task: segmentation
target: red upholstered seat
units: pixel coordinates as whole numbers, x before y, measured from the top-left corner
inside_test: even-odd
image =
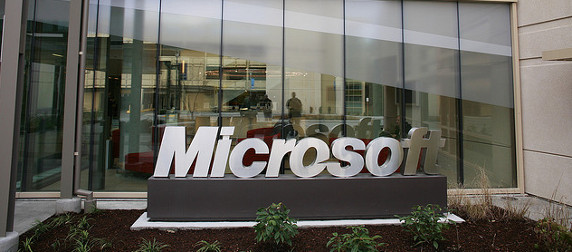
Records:
[[[268,128],[262,128],[254,129],[247,131],[247,138],[258,138],[263,140],[271,150],[273,140],[280,138],[280,133],[274,134],[274,130],[273,126]],[[245,154],[243,160],[243,165],[249,166],[255,161],[269,161],[269,154],[255,154],[254,150],[250,148]],[[239,143],[246,138],[237,139]]]
[[[134,153],[130,153],[125,156],[125,169],[128,170],[138,172],[146,173],[150,173],[152,174],[154,170],[153,163],[153,153],[154,152],[150,151],[148,152]]]

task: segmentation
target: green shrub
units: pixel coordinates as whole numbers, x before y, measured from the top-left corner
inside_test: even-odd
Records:
[[[297,229],[296,220],[290,218],[288,215],[290,211],[283,203],[273,203],[268,207],[259,209],[256,214],[257,216],[256,221],[257,223],[254,227],[256,235],[256,241],[261,242],[274,241],[276,245],[280,245],[287,244],[291,246],[293,237],[298,233]]]
[[[538,222],[535,231],[538,235],[541,242],[540,244],[535,244],[535,248],[545,251],[572,251],[572,232],[568,230],[564,227],[557,223],[551,218],[544,218]]]
[[[414,207],[411,215],[399,218],[406,230],[412,234],[415,242],[415,246],[422,244],[432,245],[436,249],[438,250],[439,242],[445,240],[442,231],[449,227],[449,222],[439,222],[440,218],[446,217],[441,213],[442,209],[437,205],[428,204],[426,207],[418,206]]]
[[[212,243],[210,243],[204,240],[203,240],[196,243],[195,246],[200,246],[200,248],[196,251],[199,252],[220,252],[221,250],[220,242],[216,241]]]
[[[333,233],[333,235],[327,243],[327,247],[332,247],[329,251],[378,251],[377,247],[378,248],[387,244],[379,242],[374,241],[381,238],[381,236],[377,235],[373,237],[370,237],[368,229],[364,227],[358,226],[353,227],[348,227],[352,229],[352,232],[347,234],[338,235],[338,233]]]

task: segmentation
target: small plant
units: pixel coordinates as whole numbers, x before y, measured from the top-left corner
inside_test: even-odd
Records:
[[[89,224],[89,219],[85,216],[83,216],[76,224],[71,226],[67,236],[65,240],[74,240],[78,237],[81,237],[86,230],[86,232],[91,228],[91,224]]]
[[[77,228],[81,230],[89,230],[91,228],[91,224],[88,222],[92,219],[88,219],[87,216],[83,216],[78,222],[76,225]]]
[[[62,245],[60,241],[61,240],[58,240],[54,241],[51,245],[52,249],[55,251],[61,251]]]
[[[28,237],[24,240],[26,241],[22,241],[22,246],[20,250],[19,248],[19,251],[30,252],[32,252],[33,251],[32,246],[34,242],[34,238],[32,237]]]
[[[542,244],[535,244],[535,249],[540,249],[544,251],[555,251],[553,252],[562,251],[572,251],[572,231],[568,230],[550,218],[544,218],[538,222],[535,231],[538,235]]]
[[[76,226],[72,226],[69,231],[65,239],[65,240],[70,241],[75,240],[77,236],[82,235],[80,234],[84,231],[86,231],[81,229]]]
[[[550,198],[549,203],[544,212],[544,217],[553,221],[564,227],[568,227],[572,228],[572,219],[571,212],[567,210],[567,207],[563,203],[564,197],[557,198],[557,196],[561,181],[559,181],[556,186]]]
[[[76,224],[71,226],[67,236],[63,242],[57,241],[52,244],[52,248],[60,250],[60,249],[67,248],[68,245],[72,247],[72,251],[77,252],[83,252],[92,251],[92,249],[96,248],[96,250],[101,251],[111,247],[111,243],[108,242],[103,239],[95,238],[91,237],[89,233],[89,229],[91,228],[91,224],[89,224],[89,220],[85,215],[82,218],[78,220]],[[54,221],[51,223],[55,222],[65,224],[71,222],[71,216],[67,217],[62,217],[62,220]],[[66,241],[70,241],[72,244],[66,244]]]
[[[439,242],[445,240],[442,231],[449,227],[449,222],[439,222],[440,218],[445,217],[440,207],[436,205],[429,204],[424,207],[420,206],[414,207],[411,215],[399,218],[406,230],[412,234],[415,242],[415,246],[422,244],[432,245],[436,249],[438,250]]]
[[[88,242],[82,242],[78,240],[76,240],[75,243],[75,245],[72,251],[73,252],[87,252],[91,251],[91,250],[94,245]]]
[[[370,237],[368,229],[364,227],[360,226],[349,227],[352,229],[352,232],[347,234],[338,235],[338,233],[333,233],[330,239],[327,244],[327,247],[332,247],[329,251],[378,251],[377,247],[385,246],[385,243],[377,242],[374,240],[382,238],[380,235]]]
[[[276,245],[287,244],[291,246],[293,237],[298,233],[296,222],[296,220],[290,218],[288,215],[290,211],[283,203],[273,203],[268,207],[259,209],[256,214],[257,216],[256,221],[257,223],[254,227],[256,235],[256,241],[261,242],[274,241]]]
[[[153,241],[149,241],[145,239],[144,238],[142,242],[139,246],[139,249],[136,250],[136,252],[158,252],[169,246],[169,245],[163,243],[158,241],[154,238]]]
[[[459,190],[456,195],[452,195],[448,198],[450,209],[457,210],[457,213],[462,213],[466,214],[466,219],[474,221],[485,220],[492,218],[497,220],[503,216],[495,216],[494,205],[493,206],[492,195],[490,189],[490,183],[484,167],[476,165],[472,165],[476,170],[478,174],[477,175],[472,183],[474,187],[478,189],[479,193],[476,195],[467,195],[467,193],[463,191],[464,186],[460,185],[458,187]]]
[[[77,229],[76,231],[72,232],[73,234],[71,238],[72,238],[74,242],[74,246],[72,251],[77,252],[85,252],[90,251],[93,246],[93,245],[90,241],[89,233],[87,230],[83,230]]]
[[[33,229],[34,234],[33,236],[34,238],[38,237],[44,233],[45,233],[52,229],[53,227],[51,224],[45,223],[38,220],[36,220],[35,223],[35,225]]]
[[[221,250],[221,245],[219,241],[215,241],[212,243],[210,243],[204,240],[201,240],[194,245],[196,246],[200,246],[200,248],[196,251],[199,252],[220,252]]]
[[[50,224],[55,228],[63,225],[71,223],[72,219],[72,217],[69,213],[65,213],[67,214],[60,215],[51,220]]]
[[[83,211],[85,212],[92,215],[97,215],[103,213],[104,211],[103,209],[99,208],[96,206],[92,206],[92,207],[86,210]]]
[[[82,230],[78,232],[77,232],[73,238],[74,242],[74,247],[72,251],[77,252],[84,252],[91,251],[93,247],[97,247],[97,251],[102,251],[112,246],[111,245],[111,244],[102,239],[94,238],[91,237],[88,231],[89,230]]]
[[[505,218],[511,220],[520,220],[525,219],[527,215],[531,204],[529,199],[525,203],[521,204],[515,204],[512,202],[518,199],[511,198],[507,198],[505,202],[505,206],[504,209],[506,210],[505,213],[506,214]]]
[[[41,221],[37,220],[34,223],[34,228],[30,231],[34,234],[29,237],[26,238],[26,240],[22,241],[22,246],[21,251],[33,251],[32,246],[38,237],[54,228],[55,227],[53,221],[48,223],[45,223]]]

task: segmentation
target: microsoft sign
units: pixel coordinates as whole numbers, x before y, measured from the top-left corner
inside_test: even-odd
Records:
[[[361,139],[346,137],[338,138],[329,145],[320,139],[309,137],[301,139],[274,139],[270,147],[262,139],[250,138],[242,140],[231,150],[234,127],[200,127],[190,145],[186,148],[185,127],[166,127],[158,156],[154,174],[149,180],[148,215],[152,220],[232,220],[249,219],[254,216],[256,209],[274,202],[283,202],[291,208],[294,217],[312,219],[353,218],[373,218],[408,213],[412,206],[431,203],[444,206],[446,202],[446,178],[437,174],[437,150],[445,143],[439,131],[429,131],[425,128],[413,128],[409,133],[409,138],[401,141],[392,138],[380,137],[372,140],[366,145]],[[267,161],[254,161],[246,167],[243,162],[245,155],[251,149],[257,154],[270,154]],[[292,174],[279,174],[283,159],[287,156]],[[383,149],[388,149],[390,154],[382,164],[378,164],[378,158]],[[311,149],[315,150],[314,160],[303,162],[305,154]],[[192,175],[187,175],[194,162],[196,166]],[[169,175],[173,160],[175,175]],[[227,163],[233,175],[225,174]],[[365,167],[369,173],[359,173]],[[417,172],[418,166],[422,167],[422,173]],[[402,173],[395,173],[401,166]],[[366,152],[363,156],[356,151]],[[418,164],[423,159],[423,165]]]

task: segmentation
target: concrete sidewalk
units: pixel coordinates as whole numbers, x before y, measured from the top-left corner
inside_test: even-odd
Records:
[[[55,205],[56,199],[17,199],[15,203],[14,230],[21,235],[26,231],[34,227],[37,221],[43,221],[55,214],[56,204]]]
[[[15,209],[14,230],[20,234],[22,234],[32,228],[33,228],[37,221],[43,221],[55,214],[56,204],[56,199],[17,199],[15,205]],[[147,203],[146,199],[97,199],[97,209],[147,209]]]
[[[522,208],[528,206],[527,217],[533,220],[539,220],[548,216],[556,218],[558,223],[562,220],[569,230],[572,225],[572,206],[565,205],[560,203],[551,201],[531,195],[515,194],[506,194],[502,195],[493,195],[493,204],[499,207],[506,209],[511,206],[517,210]]]

